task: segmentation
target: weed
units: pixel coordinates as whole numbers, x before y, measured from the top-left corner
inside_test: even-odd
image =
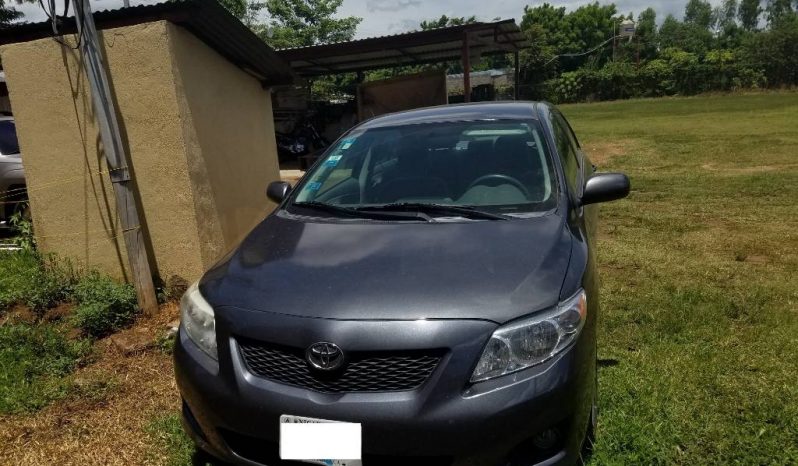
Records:
[[[73,298],[77,305],[72,321],[75,326],[83,331],[86,335],[97,338],[102,337],[123,328],[132,322],[137,312],[137,300],[135,291],[132,286],[117,282],[110,278],[93,271],[81,278],[74,287]]]
[[[24,251],[29,252],[35,251],[36,247],[36,241],[33,229],[32,221],[23,214],[29,207],[26,200],[24,207],[10,217],[10,223],[16,235],[13,239],[13,243]]]
[[[41,314],[45,310],[66,299],[70,296],[76,275],[70,264],[51,255],[43,255],[36,252],[26,251],[20,251],[11,253],[0,254],[0,311],[16,303],[26,305],[36,312]]]
[[[76,341],[69,340],[63,331],[48,325],[11,324],[0,325],[0,413],[17,413],[37,410],[51,401],[65,396],[69,390],[69,385],[64,378],[83,360],[89,355],[90,343],[84,340]]]

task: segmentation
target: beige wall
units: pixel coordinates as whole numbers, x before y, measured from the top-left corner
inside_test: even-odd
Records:
[[[189,147],[187,152],[189,170],[193,182],[196,217],[203,220],[199,223],[199,234],[202,246],[201,251],[204,264],[209,265],[231,245],[236,244],[264,217],[264,213],[274,207],[265,195],[268,182],[281,179],[276,156],[276,145],[270,93],[254,78],[228,62],[183,28],[169,24],[168,29],[174,59],[173,65],[184,138]]]
[[[222,252],[226,250],[268,212],[264,192],[269,177],[278,171],[268,90],[262,89],[256,79],[249,77],[181,28],[163,21],[103,31],[102,35],[113,89],[116,94],[122,132],[127,140],[158,273],[165,279],[176,274],[192,281]],[[17,124],[37,237],[42,250],[70,258],[79,265],[94,267],[121,277],[125,275],[126,252],[121,238],[115,203],[104,160],[85,79],[77,52],[46,39],[0,47]]]

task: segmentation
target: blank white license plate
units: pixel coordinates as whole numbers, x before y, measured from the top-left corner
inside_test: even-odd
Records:
[[[330,466],[361,466],[361,423],[350,423],[287,415],[281,415],[280,420],[280,457],[284,460],[295,460],[314,464]]]

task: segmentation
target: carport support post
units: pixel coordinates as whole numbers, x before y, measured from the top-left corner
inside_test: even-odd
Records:
[[[467,31],[463,33],[462,57],[464,102],[467,103],[471,101],[470,64],[470,52],[469,35]]]
[[[138,196],[129,169],[129,158],[122,141],[115,107],[104,66],[97,33],[88,0],[77,0],[74,5],[80,47],[98,125],[111,181],[114,188],[116,202],[134,285],[137,293],[138,305],[147,314],[153,314],[158,308],[150,265],[145,246],[142,215],[138,211]]]
[[[520,73],[519,68],[519,52],[516,50],[514,53],[514,100],[519,100],[519,77]]]

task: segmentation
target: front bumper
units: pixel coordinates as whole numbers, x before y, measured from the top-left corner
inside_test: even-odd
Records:
[[[582,336],[578,343],[545,364],[502,378],[473,385],[467,382],[485,342],[497,325],[486,321],[337,321],[274,315],[265,320],[263,313],[232,309],[216,314],[220,361],[212,361],[192,343],[181,329],[174,353],[177,382],[184,401],[184,424],[200,448],[224,460],[240,464],[278,465],[279,416],[285,414],[362,423],[364,466],[393,464],[476,465],[511,464],[515,465],[575,463],[593,395],[595,346]],[[334,341],[345,350],[442,348],[447,352],[429,379],[417,390],[400,392],[327,394],[278,383],[250,374],[239,352],[236,340],[239,336],[304,347],[316,341]],[[555,427],[562,437],[555,450],[531,453],[531,440],[536,434]]]

